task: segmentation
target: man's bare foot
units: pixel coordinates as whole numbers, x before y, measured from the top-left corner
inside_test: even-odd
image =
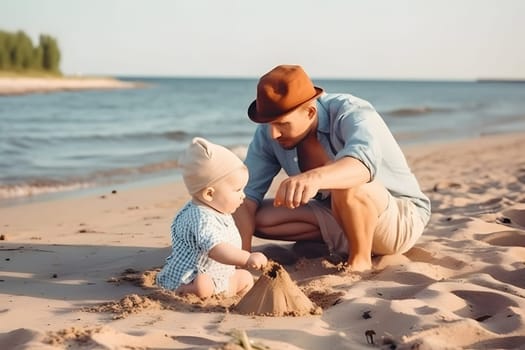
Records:
[[[371,270],[372,266],[371,259],[363,259],[349,258],[347,264],[348,262],[347,268],[349,271],[356,272],[367,272]]]

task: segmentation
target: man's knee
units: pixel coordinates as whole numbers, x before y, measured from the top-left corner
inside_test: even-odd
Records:
[[[340,209],[372,209],[373,203],[370,198],[366,191],[363,190],[360,185],[360,187],[348,189],[342,189],[332,190],[331,194],[333,206]]]
[[[353,210],[372,213],[378,216],[382,213],[387,206],[388,202],[388,192],[382,185],[376,182],[374,182],[347,189],[337,189],[331,191],[332,201],[332,205],[337,211]]]

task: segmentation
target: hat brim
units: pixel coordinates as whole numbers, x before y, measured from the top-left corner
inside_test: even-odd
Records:
[[[308,99],[287,110],[275,115],[258,115],[257,110],[256,99],[251,103],[248,109],[248,115],[250,119],[254,122],[259,123],[268,123],[282,116],[291,112],[296,109],[303,104],[316,98],[324,92],[322,88],[314,86],[315,91],[316,89],[316,94],[312,97]]]

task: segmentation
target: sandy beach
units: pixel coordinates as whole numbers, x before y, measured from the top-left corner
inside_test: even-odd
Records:
[[[525,134],[500,134],[446,144],[405,147],[408,160],[424,191],[432,200],[433,212],[430,224],[414,248],[405,254],[374,258],[374,272],[357,276],[341,270],[336,261],[327,256],[323,245],[315,243],[294,244],[255,239],[255,248],[281,264],[298,287],[322,311],[302,316],[262,316],[241,314],[234,308],[239,299],[220,297],[204,300],[181,297],[157,288],[153,278],[170,250],[169,226],[176,212],[189,198],[181,182],[123,190],[116,186],[113,192],[0,208],[0,349],[7,349],[319,349],[525,349],[525,188]],[[0,91],[5,88],[5,79],[0,79]],[[260,272],[253,271],[254,279],[261,278]]]
[[[33,93],[44,93],[58,91],[93,90],[118,89],[135,88],[140,85],[132,82],[122,81],[113,78],[81,77],[48,78],[32,77],[0,77],[0,96],[13,95],[21,95]]]

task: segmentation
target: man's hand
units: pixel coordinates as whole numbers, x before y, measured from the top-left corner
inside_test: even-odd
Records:
[[[283,206],[292,209],[299,207],[301,205],[305,204],[316,195],[320,188],[318,184],[318,177],[316,174],[315,170],[313,170],[290,177],[282,181],[277,190],[274,201],[274,206],[279,207]]]

